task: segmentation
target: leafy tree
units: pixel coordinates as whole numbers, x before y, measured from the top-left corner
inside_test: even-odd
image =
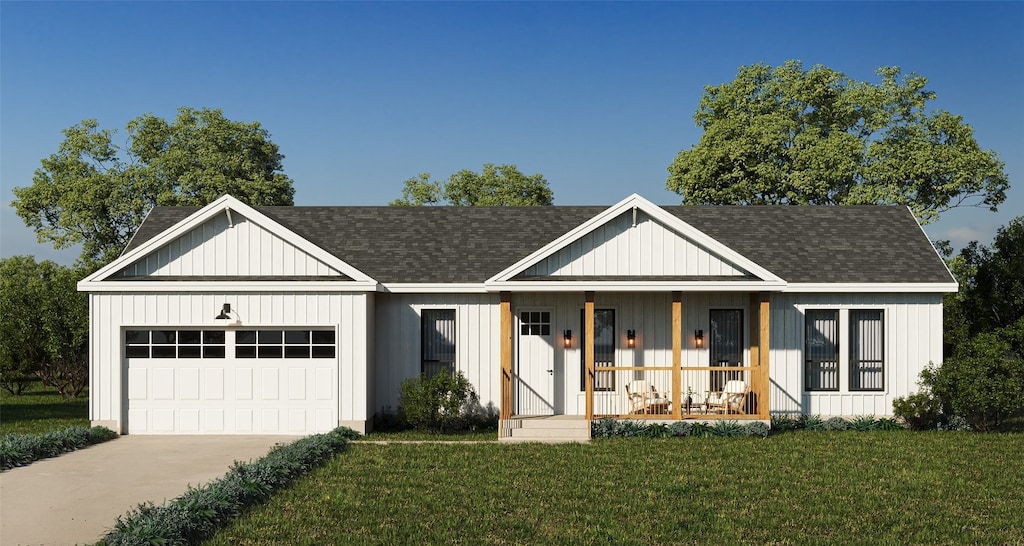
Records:
[[[402,198],[390,202],[390,206],[415,206],[443,204],[461,206],[521,206],[552,205],[554,195],[542,174],[525,175],[514,165],[505,164],[498,166],[486,162],[481,174],[465,169],[451,175],[446,182],[430,181],[430,173],[421,173],[416,177],[406,180]]]
[[[88,384],[87,344],[88,340],[88,296],[77,291],[77,282],[84,277],[88,270],[61,266],[50,261],[37,262],[30,256],[16,256],[0,260],[0,387],[14,394],[20,394],[31,377],[37,376],[64,396],[77,396]]]
[[[973,129],[958,116],[945,111],[926,112],[926,103],[937,95],[926,89],[927,79],[913,73],[901,76],[899,67],[878,68],[879,83],[859,82],[819,64],[806,71],[799,61],[789,61],[775,68],[762,63],[741,67],[735,80],[718,86],[707,86],[693,119],[704,131],[699,143],[679,153],[668,168],[667,188],[682,195],[684,204],[904,204],[924,223],[935,220],[940,213],[957,206],[986,206],[992,210],[1005,200],[1008,179],[995,152],[982,150],[973,137]]]
[[[56,249],[82,244],[81,263],[95,266],[107,263],[119,254],[151,208],[157,205],[204,205],[224,194],[230,194],[251,205],[292,205],[294,192],[291,179],[281,173],[283,156],[258,122],[245,123],[228,120],[219,109],[181,107],[173,123],[147,113],[126,124],[127,142],[123,147],[115,143],[115,131],[100,128],[95,118],[63,130],[65,138],[57,152],[42,160],[30,186],[13,188],[17,199],[11,203],[27,225],[34,229],[40,242],[50,241]]]
[[[998,229],[992,247],[987,247],[973,240],[949,263],[961,286],[959,292],[946,299],[948,327],[962,338],[1011,326],[1024,317],[1024,216],[1018,216],[1010,221],[1008,225]]]

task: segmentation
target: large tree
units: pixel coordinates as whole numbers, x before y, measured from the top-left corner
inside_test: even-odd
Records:
[[[242,122],[227,120],[219,109],[181,107],[172,123],[148,113],[132,120],[126,126],[127,141],[122,147],[115,138],[115,131],[101,128],[94,118],[63,130],[65,138],[57,152],[42,160],[30,186],[13,188],[16,199],[11,203],[27,225],[35,230],[40,242],[50,241],[56,249],[82,244],[80,262],[94,266],[105,264],[119,254],[151,208],[157,205],[204,205],[224,194],[230,194],[251,205],[292,205],[294,193],[292,180],[281,172],[283,156],[258,122]]]
[[[528,206],[549,205],[553,204],[553,193],[542,174],[525,175],[513,164],[505,164],[498,166],[486,162],[481,173],[463,169],[451,175],[447,181],[430,181],[430,173],[421,173],[417,177],[406,180],[402,193],[403,197],[388,203],[393,206],[415,206],[443,204],[461,206]]]
[[[61,266],[50,261],[36,262],[31,256],[16,256],[0,260],[0,387],[17,394],[23,390],[29,377],[38,377],[67,397],[77,396],[88,385],[88,295],[77,291],[77,282],[83,278],[88,270]]]
[[[693,119],[704,131],[699,143],[679,153],[668,169],[667,188],[683,195],[683,204],[907,204],[921,222],[927,223],[949,208],[967,205],[984,206],[993,210],[1004,200],[1009,181],[995,152],[981,149],[963,118],[942,110],[928,111],[925,106],[937,95],[926,89],[927,79],[914,73],[902,75],[899,67],[878,68],[879,83],[857,81],[819,64],[806,71],[799,61],[788,61],[777,68],[762,63],[740,68],[735,81],[716,86],[707,86]]]

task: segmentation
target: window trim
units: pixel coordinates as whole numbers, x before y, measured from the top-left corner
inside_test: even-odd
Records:
[[[809,392],[840,392],[842,357],[841,316],[840,308],[814,308],[804,310],[804,332],[803,349],[804,391]],[[808,341],[809,316],[811,312],[822,313],[829,313],[834,316],[835,324],[835,338],[834,342],[835,348],[835,387],[811,387],[810,379],[813,375],[811,368],[812,362],[820,363],[826,361],[822,359],[816,360],[809,358]]]
[[[458,327],[459,323],[458,314],[458,309],[454,307],[423,307],[419,309],[419,327],[420,339],[419,366],[420,374],[430,377],[439,373],[442,369],[447,368],[450,374],[454,374],[458,368]],[[436,313],[439,312],[450,312],[453,323],[452,356],[452,360],[426,359],[427,342],[425,334],[426,319],[427,313]],[[431,372],[426,366],[428,362],[434,364],[436,368]]]
[[[849,337],[848,368],[848,390],[852,392],[886,392],[886,331],[885,310],[877,308],[859,308],[848,310],[848,316],[855,312],[862,313],[877,312],[879,325],[880,338],[878,342],[878,350],[880,354],[880,360],[871,360],[859,359],[855,360],[853,354],[855,349],[861,349],[858,344],[854,342],[855,336],[855,324],[853,318],[848,318]],[[876,388],[855,386],[861,383],[854,380],[859,370],[855,368],[855,363],[877,362],[880,368],[881,377],[879,381],[880,386]]]

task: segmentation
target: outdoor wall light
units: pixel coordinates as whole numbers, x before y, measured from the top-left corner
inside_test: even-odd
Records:
[[[241,321],[236,313],[233,319],[231,315],[232,313],[231,304],[227,303],[224,303],[219,314],[215,318],[215,320],[222,324],[226,323],[230,325],[240,325]]]
[[[704,348],[704,335],[703,330],[699,329],[695,330],[694,339],[696,348]]]
[[[636,335],[635,330],[627,330],[627,346],[630,348],[635,348],[636,344]]]
[[[567,329],[563,331],[563,340],[565,348],[571,348],[572,342],[572,331]]]

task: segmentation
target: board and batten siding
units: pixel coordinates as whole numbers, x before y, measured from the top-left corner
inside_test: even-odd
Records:
[[[525,271],[525,276],[714,276],[744,276],[746,272],[665,226],[639,210],[634,227],[632,212],[627,212],[584,236]]]
[[[426,309],[454,309],[456,316],[456,370],[463,372],[478,394],[482,406],[486,408],[492,402],[496,412],[500,400],[499,381],[500,364],[499,327],[500,308],[498,294],[376,294],[376,347],[374,407],[371,413],[388,408],[394,412],[399,405],[401,382],[421,374],[421,310]]]
[[[930,362],[940,366],[942,359],[942,295],[926,293],[895,294],[891,293],[855,294],[776,294],[771,297],[771,395],[773,412],[814,414],[823,416],[892,415],[892,403],[895,398],[918,391],[919,374]],[[880,391],[851,391],[847,388],[849,368],[845,359],[848,349],[840,347],[841,361],[840,368],[841,390],[836,392],[806,391],[804,383],[804,312],[808,309],[837,309],[842,313],[851,309],[883,309],[884,344],[884,389]],[[841,335],[845,335],[849,323],[840,321]]]
[[[368,371],[373,358],[373,331],[368,326],[373,316],[374,295],[363,293],[245,293],[223,292],[218,293],[90,293],[90,417],[93,422],[116,423],[117,431],[126,432],[127,398],[126,361],[123,357],[123,331],[127,328],[165,328],[224,329],[213,320],[223,303],[229,303],[242,322],[241,328],[276,328],[330,326],[338,330],[337,347],[339,394],[339,420],[343,423],[365,423],[371,414]]]
[[[118,276],[137,277],[145,276],[154,277],[204,275],[215,276],[341,276],[341,273],[264,228],[236,213],[232,213],[233,227],[229,226],[226,214],[217,215],[189,232],[123,269]]]

